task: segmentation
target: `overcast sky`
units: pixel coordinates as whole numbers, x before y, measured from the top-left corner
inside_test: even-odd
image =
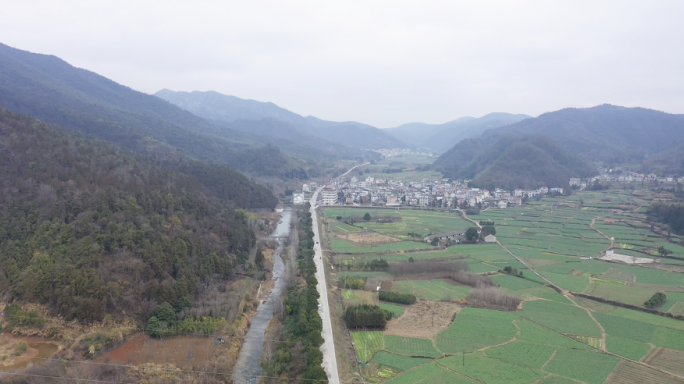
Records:
[[[226,1],[78,1],[21,1],[4,1],[0,15],[0,42],[20,49],[59,56],[75,66],[85,68],[147,94],[166,88],[179,91],[208,90],[261,101],[270,101],[299,114],[339,121],[354,120],[385,128],[411,122],[443,123],[466,115],[478,117],[493,111],[535,115],[567,107],[587,107],[604,103],[646,107],[673,113],[684,113],[684,1],[412,1]]]

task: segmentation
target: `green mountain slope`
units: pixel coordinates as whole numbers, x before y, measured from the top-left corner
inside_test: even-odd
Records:
[[[584,161],[566,151],[546,135],[536,134],[523,136],[506,135],[501,137],[494,143],[485,138],[464,140],[436,160],[432,168],[443,173],[446,177],[462,179],[471,179],[474,186],[493,189],[497,187],[509,189],[520,188],[535,188],[543,186],[554,187],[566,187],[570,177],[587,177],[593,173],[592,167]]]
[[[509,133],[522,135],[526,134],[541,133],[547,135],[569,151],[592,161],[601,161],[612,164],[639,163],[647,156],[660,153],[684,143],[684,115],[678,115],[642,108],[628,108],[606,104],[590,108],[569,108],[543,114],[536,118],[524,120],[508,126],[486,131],[483,135]]]
[[[322,120],[311,116],[304,117],[269,102],[261,102],[253,100],[248,100],[211,91],[207,92],[175,92],[165,88],[154,95],[208,120],[227,122],[225,126],[233,128],[232,123],[241,120],[260,120],[264,119],[281,121],[290,124],[288,130],[296,135],[297,141],[308,143],[312,140],[312,136],[326,141],[342,152],[349,151],[339,146],[358,149],[405,148],[406,144],[392,137],[382,130],[368,125],[354,122],[335,122]]]
[[[119,149],[71,130],[59,129],[36,120],[0,109],[0,285],[4,297],[46,304],[52,313],[84,321],[101,320],[106,313],[117,317],[138,315],[140,320],[146,319],[155,303],[166,301],[178,308],[183,297],[193,298],[198,295],[201,284],[230,278],[240,255],[246,254],[255,242],[255,236],[248,223],[247,213],[237,208],[273,208],[278,201],[268,190],[251,182],[231,168],[177,159],[175,164],[157,165],[154,159],[122,153]],[[191,169],[185,174],[174,171],[171,167]]]
[[[0,44],[0,106],[12,111],[36,117],[44,121],[75,129],[145,154],[167,155],[179,147],[188,155],[204,162],[220,164],[238,168],[241,163],[239,159],[248,151],[269,143],[267,139],[241,131],[215,125],[156,97],[135,91],[89,71],[73,67],[57,57],[30,53]],[[273,173],[269,176],[306,175],[307,164],[281,152],[273,155],[279,156],[280,168],[269,168]]]

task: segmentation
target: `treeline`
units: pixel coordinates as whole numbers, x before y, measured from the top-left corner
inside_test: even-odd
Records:
[[[404,294],[395,292],[383,291],[379,291],[379,300],[383,301],[392,302],[409,305],[416,302],[416,297],[411,294]]]
[[[376,329],[384,329],[388,320],[391,320],[393,313],[389,311],[381,309],[379,306],[375,305],[362,304],[348,307],[345,312],[344,318],[346,324],[349,329],[367,328]]]
[[[493,287],[483,287],[472,291],[464,298],[470,306],[499,310],[505,310],[509,311],[516,310],[522,300],[517,297]]]
[[[306,283],[289,287],[287,296],[284,302],[283,339],[278,345],[270,360],[262,363],[265,377],[285,377],[289,379],[307,381],[314,380],[321,383],[327,383],[327,376],[321,365],[323,356],[319,348],[324,343],[321,336],[322,326],[322,320],[318,312],[318,301],[317,280],[315,276],[316,266],[314,261],[312,221],[311,215],[308,211],[309,204],[306,204],[305,209],[299,216],[300,239],[298,251],[298,273]]]
[[[461,284],[469,286],[478,288],[483,287],[488,287],[495,286],[495,283],[487,276],[476,274],[470,273],[466,273],[462,271],[458,271],[454,273],[447,277]]]
[[[183,297],[197,297],[205,284],[230,278],[242,255],[246,255],[256,242],[249,216],[236,202],[225,201],[234,194],[259,192],[238,187],[217,198],[194,178],[157,165],[148,159],[123,153],[113,147],[81,135],[71,135],[30,118],[0,110],[0,291],[12,300],[46,303],[52,314],[60,314],[68,320],[96,321],[108,313],[119,319],[123,313],[146,321],[157,304],[165,302],[176,308]],[[268,209],[272,202],[236,199],[246,208],[260,206]]]
[[[647,213],[651,219],[667,224],[672,230],[674,232],[678,234],[684,234],[684,204],[668,204],[660,202],[650,204]]]

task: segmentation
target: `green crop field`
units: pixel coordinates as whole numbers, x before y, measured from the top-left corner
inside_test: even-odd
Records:
[[[637,361],[646,354],[650,350],[650,346],[644,343],[628,338],[613,336],[608,336],[606,343],[607,351]]]
[[[484,347],[497,345],[508,341],[515,337],[517,330],[512,321],[520,318],[512,313],[466,307],[462,309],[453,322],[447,329],[439,334],[437,338],[437,346],[439,350],[445,353],[459,353],[465,351],[474,351]]]
[[[591,384],[602,384],[620,361],[620,359],[603,353],[570,349],[559,349],[554,357],[546,366],[544,370],[548,372],[585,382]]]
[[[508,362],[527,366],[538,369],[541,369],[545,362],[549,360],[556,348],[551,346],[545,345],[528,343],[528,342],[517,341],[500,347],[490,349],[485,352],[488,356],[493,357]]]
[[[373,357],[372,361],[378,364],[390,367],[399,370],[403,371],[408,370],[415,367],[433,361],[429,358],[419,358],[403,356],[392,354],[384,351],[380,351]]]
[[[586,292],[592,295],[603,298],[622,302],[634,305],[642,306],[645,301],[655,294],[658,290],[654,288],[648,288],[641,286],[625,286],[624,283],[604,281],[599,281],[595,280]]]
[[[379,331],[360,331],[356,332],[351,332],[351,336],[357,353],[357,357],[359,360],[364,362],[369,361],[372,356],[378,351],[384,349],[384,340],[383,333]]]
[[[536,287],[541,286],[538,283],[522,278],[504,274],[499,275],[491,276],[491,279],[497,284],[504,288],[512,290],[517,290]]]
[[[538,383],[541,384],[577,384],[577,381],[557,376],[550,376]]]
[[[455,372],[451,371],[435,362],[432,362],[418,367],[396,377],[386,382],[388,384],[452,384],[456,383],[461,384],[477,384],[478,382]]]
[[[601,333],[599,327],[589,316],[586,311],[577,307],[550,301],[540,300],[525,303],[521,315],[550,328],[560,333],[578,335],[600,337]]]
[[[406,281],[395,281],[392,287],[392,291],[400,293],[414,294],[416,297],[434,301],[439,301],[445,299],[462,299],[470,292],[470,287],[455,286],[445,283],[440,280],[408,280]]]
[[[457,355],[441,359],[439,362],[450,369],[461,372],[482,382],[492,384],[528,384],[541,379],[546,375],[538,370],[497,359],[489,357],[481,353],[471,353],[464,356]]]
[[[389,304],[380,302],[379,306],[383,309],[389,311],[393,313],[394,318],[400,317],[403,313],[405,309],[406,308],[398,305]]]
[[[336,252],[345,253],[363,253],[404,251],[409,250],[416,250],[432,248],[432,246],[423,242],[407,241],[403,241],[391,243],[373,244],[358,245],[346,240],[334,239],[332,241],[332,250]]]
[[[414,338],[391,335],[385,335],[385,350],[394,354],[418,357],[437,357],[442,356],[442,353],[436,350],[431,340],[418,338]]]
[[[628,338],[646,343],[652,342],[656,329],[655,325],[643,322],[600,313],[594,313],[593,316],[602,326],[608,335],[617,337]]]
[[[576,349],[591,349],[591,348],[576,340],[548,329],[540,325],[539,325],[526,320],[515,322],[521,331],[518,340],[536,344]]]
[[[371,277],[392,278],[391,274],[384,272],[365,272],[359,271],[361,272],[339,272],[338,274],[340,277],[345,276],[355,276],[369,278],[367,277]]]
[[[589,277],[584,275],[578,276],[569,275],[565,274],[558,274],[551,272],[540,272],[540,274],[548,279],[560,287],[571,291],[578,292],[584,292],[589,285]]]

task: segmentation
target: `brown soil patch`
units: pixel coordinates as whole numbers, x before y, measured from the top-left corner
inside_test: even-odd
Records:
[[[374,232],[353,232],[351,233],[337,233],[336,236],[343,239],[354,243],[361,244],[379,244],[397,242],[401,241],[401,240]]]
[[[453,316],[460,311],[462,307],[453,303],[422,301],[407,307],[402,316],[389,322],[386,329],[385,334],[412,337],[427,338],[431,339],[450,325],[452,321]]]
[[[675,350],[671,349],[664,348],[648,363],[654,366],[659,367],[677,374],[684,374],[684,366],[681,361],[684,361],[684,351]]]
[[[680,384],[683,382],[676,378],[651,368],[624,361],[622,361],[610,375],[606,381],[606,383],[615,384],[628,384],[632,383],[655,384]]]

